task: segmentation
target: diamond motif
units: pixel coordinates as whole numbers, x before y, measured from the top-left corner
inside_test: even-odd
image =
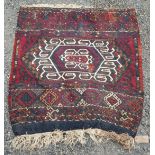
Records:
[[[81,98],[80,94],[78,92],[71,90],[73,91],[68,91],[64,92],[64,95],[62,96],[64,101],[68,104],[68,103],[72,105],[74,105],[78,103]]]
[[[46,104],[47,106],[51,105],[57,100],[58,96],[55,94],[57,93],[55,93],[51,90],[47,90],[40,98],[42,102]]]
[[[123,102],[116,96],[117,95],[112,92],[110,93],[106,96],[104,98],[105,103],[106,102],[109,107],[114,109],[115,108]]]
[[[29,92],[25,91],[23,91],[20,93],[19,94],[16,98],[18,104],[19,102],[19,105],[24,106],[24,107],[29,106],[33,104],[36,96],[35,95],[33,92],[27,91]]]

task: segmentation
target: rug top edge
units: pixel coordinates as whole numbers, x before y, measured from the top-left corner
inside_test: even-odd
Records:
[[[24,8],[31,7],[29,8],[37,7],[41,7],[50,8],[48,7],[55,8],[69,8],[67,7],[74,8],[82,8],[80,7],[93,8],[89,6],[89,7],[81,5],[75,4],[32,4],[30,5],[22,5],[20,6]]]
[[[114,7],[116,8],[110,7],[100,7],[96,8],[93,6],[80,5],[72,3],[73,4],[38,4],[24,5],[20,5],[20,7],[24,9],[28,8],[32,9],[33,8],[43,8],[47,9],[45,8],[61,9],[90,9],[94,10],[97,9],[107,11],[105,10],[110,11],[115,11],[119,10],[124,11],[135,11],[137,10],[133,7],[125,8],[120,8]]]

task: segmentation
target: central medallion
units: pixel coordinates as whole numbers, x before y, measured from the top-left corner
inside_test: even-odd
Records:
[[[30,59],[32,63],[28,67],[32,69],[35,74],[39,79],[44,80],[82,80],[94,80],[100,82],[112,82],[116,80],[118,75],[118,72],[122,72],[121,68],[122,66],[121,62],[126,56],[121,54],[112,47],[114,44],[113,42],[109,43],[109,41],[103,40],[91,40],[69,39],[60,39],[54,38],[56,39],[50,39],[44,40],[42,44],[39,45],[37,49],[37,45],[24,56],[22,60],[29,64]]]

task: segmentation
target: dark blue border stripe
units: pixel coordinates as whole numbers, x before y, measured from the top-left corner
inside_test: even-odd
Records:
[[[68,130],[83,129],[92,128],[96,128],[108,131],[113,131],[119,134],[124,133],[128,133],[130,136],[135,137],[136,133],[128,129],[118,126],[115,125],[110,123],[99,120],[92,120],[90,121],[54,121],[36,122],[28,123],[16,124],[12,125],[12,128],[15,135],[22,135],[27,133],[28,134],[41,133],[46,132],[50,132],[56,130],[56,129],[61,130],[67,131]]]

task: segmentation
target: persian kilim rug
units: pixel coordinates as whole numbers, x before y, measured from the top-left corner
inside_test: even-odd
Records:
[[[114,139],[125,145],[126,139],[130,144],[132,137],[134,138],[141,120],[143,107],[143,90],[142,67],[142,50],[136,13],[134,9],[130,9],[118,10],[73,9],[41,7],[21,7],[19,12],[13,52],[12,63],[9,85],[9,94],[8,99],[10,118],[13,132],[16,136],[14,143],[16,148],[26,147],[29,149],[33,147],[39,147],[41,139],[47,144],[65,141],[71,142],[78,141],[83,142],[87,134],[99,141],[104,137]]]

